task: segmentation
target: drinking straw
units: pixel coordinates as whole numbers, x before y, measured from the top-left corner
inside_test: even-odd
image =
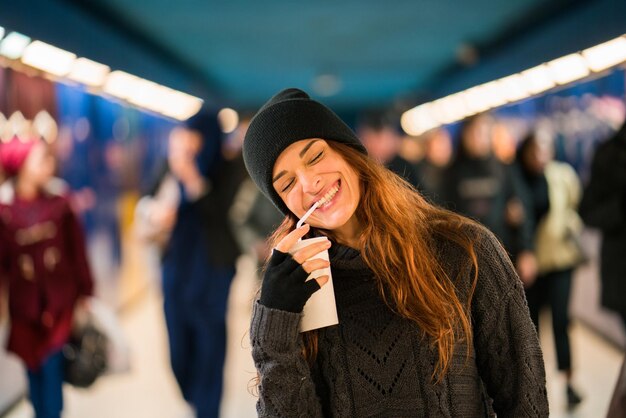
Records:
[[[296,228],[300,228],[303,224],[305,220],[309,217],[320,204],[320,201],[316,201],[311,207],[302,217],[297,223]]]

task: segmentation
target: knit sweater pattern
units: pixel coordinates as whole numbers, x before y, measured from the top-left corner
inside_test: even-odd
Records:
[[[494,236],[482,228],[472,227],[479,264],[479,275],[471,307],[474,340],[468,356],[467,344],[457,343],[449,371],[439,384],[432,377],[438,357],[436,347],[415,323],[395,314],[381,298],[374,275],[365,264],[358,251],[335,243],[329,252],[339,320],[338,325],[318,330],[318,353],[314,364],[311,368],[302,355],[302,338],[297,329],[301,315],[268,308],[256,302],[254,307],[251,328],[252,353],[260,378],[257,412],[260,417],[481,417],[489,416],[508,417],[548,417],[548,406],[543,359],[536,332],[530,319],[522,286],[506,254]],[[465,252],[455,244],[438,240],[436,244],[436,253],[452,277],[460,300],[466,300],[474,274]]]

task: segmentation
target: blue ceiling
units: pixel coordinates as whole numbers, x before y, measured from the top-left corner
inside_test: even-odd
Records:
[[[411,104],[529,67],[537,63],[583,48],[626,32],[626,0],[451,0],[373,1],[361,0],[298,2],[283,0],[262,1],[150,0],[0,0],[0,24],[109,65],[203,97],[210,103],[253,110],[279,89],[290,86],[302,87],[338,109],[352,110],[395,103]]]

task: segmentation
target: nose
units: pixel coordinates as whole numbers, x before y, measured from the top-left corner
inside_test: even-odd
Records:
[[[300,177],[300,181],[302,188],[302,192],[310,194],[316,194],[320,191],[321,187],[321,180],[320,176],[308,173],[302,173]]]

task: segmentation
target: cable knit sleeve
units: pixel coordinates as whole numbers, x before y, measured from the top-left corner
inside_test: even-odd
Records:
[[[257,403],[257,412],[259,417],[305,417],[310,418],[323,417],[321,406],[315,390],[315,386],[307,363],[301,353],[302,340],[299,334],[298,327],[301,314],[292,313],[268,308],[257,302],[253,309],[251,328],[252,355],[260,378],[259,393],[259,399]]]
[[[472,306],[472,314],[474,326],[474,342],[479,372],[490,396],[493,400],[493,407],[499,418],[504,417],[545,417],[549,415],[543,357],[535,328],[530,317],[522,284],[515,271],[508,256],[494,236],[486,230],[479,230],[475,246],[478,258],[479,276]]]

